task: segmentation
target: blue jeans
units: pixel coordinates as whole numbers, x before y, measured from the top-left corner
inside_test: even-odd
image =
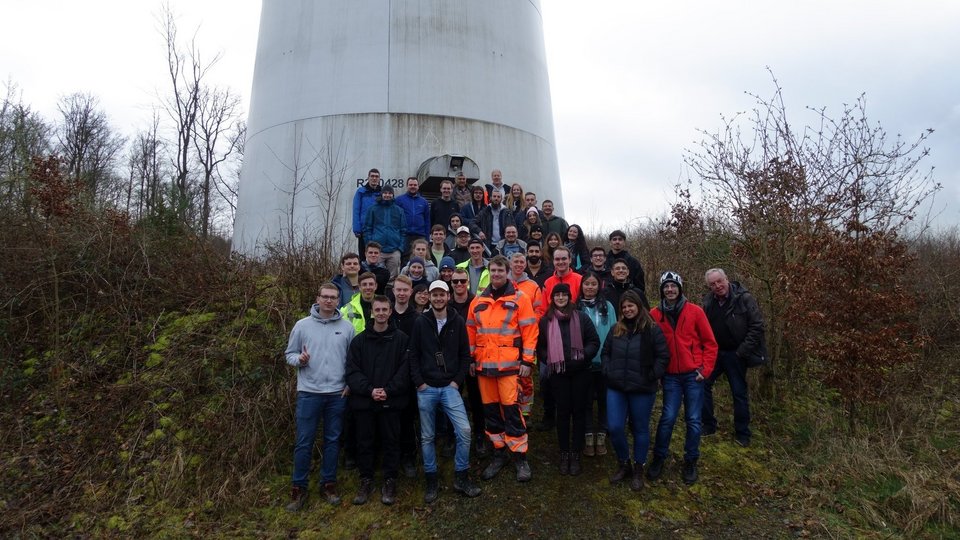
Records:
[[[739,358],[735,351],[720,351],[717,360],[714,370],[711,374],[710,378],[706,381],[702,414],[704,426],[717,429],[717,420],[714,414],[713,393],[713,386],[719,376],[725,374],[730,386],[733,400],[734,414],[734,429],[736,437],[750,439],[751,433],[749,426],[750,418],[749,397],[746,376],[747,369],[745,361]]]
[[[629,450],[625,427],[628,414],[631,421],[631,429],[634,439],[634,447],[633,460],[639,464],[645,464],[650,442],[650,421],[656,393],[627,393],[607,388],[606,393],[606,408],[608,433],[618,460],[622,462],[630,459]]]
[[[701,417],[704,383],[696,381],[696,371],[684,374],[666,374],[663,379],[663,404],[661,416],[658,423],[654,453],[655,457],[667,458],[672,432],[678,416],[681,403],[683,403],[686,428],[686,435],[684,447],[684,460],[689,461],[699,459],[699,446],[701,435]]]
[[[339,453],[339,440],[343,425],[343,418],[347,400],[338,393],[332,394],[323,394],[301,391],[297,393],[296,416],[296,440],[294,452],[294,469],[292,477],[292,485],[304,488],[308,487],[312,453],[319,422],[323,419],[323,432],[322,469],[321,478],[322,482],[336,482],[336,470]]]
[[[455,472],[466,471],[469,467],[469,458],[471,439],[471,430],[463,400],[458,390],[451,386],[433,387],[428,385],[425,389],[416,391],[421,424],[421,442],[424,467],[424,473],[435,473],[437,469],[435,438],[436,434],[436,412],[438,408],[442,409],[453,424],[456,437],[455,464]]]

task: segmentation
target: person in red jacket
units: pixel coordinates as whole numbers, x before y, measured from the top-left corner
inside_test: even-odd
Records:
[[[670,359],[662,382],[663,390],[663,405],[655,439],[654,456],[647,472],[647,479],[655,480],[661,476],[673,431],[682,401],[686,428],[682,477],[687,486],[697,481],[697,465],[701,432],[701,414],[704,391],[704,382],[713,370],[718,351],[718,346],[707,318],[701,307],[688,302],[683,292],[681,275],[672,271],[662,273],[660,280],[661,304],[651,311],[651,316],[660,327],[665,337],[670,353]]]

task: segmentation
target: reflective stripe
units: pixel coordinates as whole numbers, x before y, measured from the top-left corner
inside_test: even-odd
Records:
[[[472,355],[475,351],[477,347],[473,345],[471,345],[470,348],[470,352]]]
[[[530,349],[524,348],[522,350],[524,355],[531,355],[531,356],[535,354],[535,350],[534,349]]]
[[[520,319],[519,324],[521,327],[526,326],[537,323],[537,319],[534,317],[532,318],[524,319]]]
[[[526,453],[528,449],[527,433],[519,437],[506,437],[506,443],[512,453]]]
[[[467,326],[477,326],[478,324],[474,320],[468,319],[466,323]]]
[[[521,365],[519,359],[514,361],[499,362],[495,361],[482,361],[479,363],[479,367],[484,370],[500,371],[501,370],[513,368],[517,368]]]
[[[504,433],[494,433],[486,432],[486,434],[491,441],[494,447],[498,449],[502,448],[506,445],[505,441],[505,437]]]

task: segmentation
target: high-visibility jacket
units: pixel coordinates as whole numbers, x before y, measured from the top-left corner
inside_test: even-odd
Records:
[[[355,293],[349,302],[340,309],[341,316],[353,325],[356,335],[364,331],[366,322],[361,303],[361,297],[360,293]]]
[[[478,282],[478,286],[476,291],[471,290],[470,293],[478,294],[489,286],[490,279],[489,270],[485,267],[481,273]],[[469,277],[471,269],[470,271],[471,260],[469,259],[456,265],[457,268],[467,270]]]
[[[476,364],[477,375],[495,377],[517,374],[522,363],[532,368],[535,364],[535,353],[538,334],[537,318],[528,296],[508,282],[504,294],[498,299],[493,299],[490,286],[474,299],[469,308],[467,327],[470,350]]]
[[[515,287],[525,294],[531,299],[531,303],[538,320],[546,313],[547,307],[543,300],[543,296],[541,288],[539,284],[525,274],[516,280],[511,273],[510,277]]]

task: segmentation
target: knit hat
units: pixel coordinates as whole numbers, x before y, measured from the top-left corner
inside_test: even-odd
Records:
[[[416,257],[412,257],[409,261],[409,266],[411,266],[416,263],[419,263],[420,265],[425,267],[425,261],[423,258],[415,256]]]
[[[440,271],[446,268],[455,269],[456,265],[454,259],[449,256],[444,256],[441,260],[440,267]]]
[[[608,239],[611,240],[618,237],[621,238],[626,239],[626,237],[625,233],[621,230],[617,229],[610,233]]]
[[[674,283],[678,287],[681,297],[683,294],[683,287],[682,280],[681,276],[677,273],[673,271],[666,271],[661,275],[659,289],[662,298],[663,294],[664,286],[668,283]]]
[[[388,192],[392,194],[394,194],[394,189],[391,185],[387,184],[383,184],[380,191],[382,197],[382,194]]]
[[[530,227],[530,233],[537,232],[543,232],[543,229],[541,225],[534,225]]]
[[[571,290],[569,284],[565,283],[560,283],[555,285],[551,292],[551,297],[556,295],[560,293],[564,293],[569,296],[571,296]]]
[[[530,214],[531,212],[539,214],[539,211],[536,206],[531,206],[530,208],[526,210],[526,214]]]

